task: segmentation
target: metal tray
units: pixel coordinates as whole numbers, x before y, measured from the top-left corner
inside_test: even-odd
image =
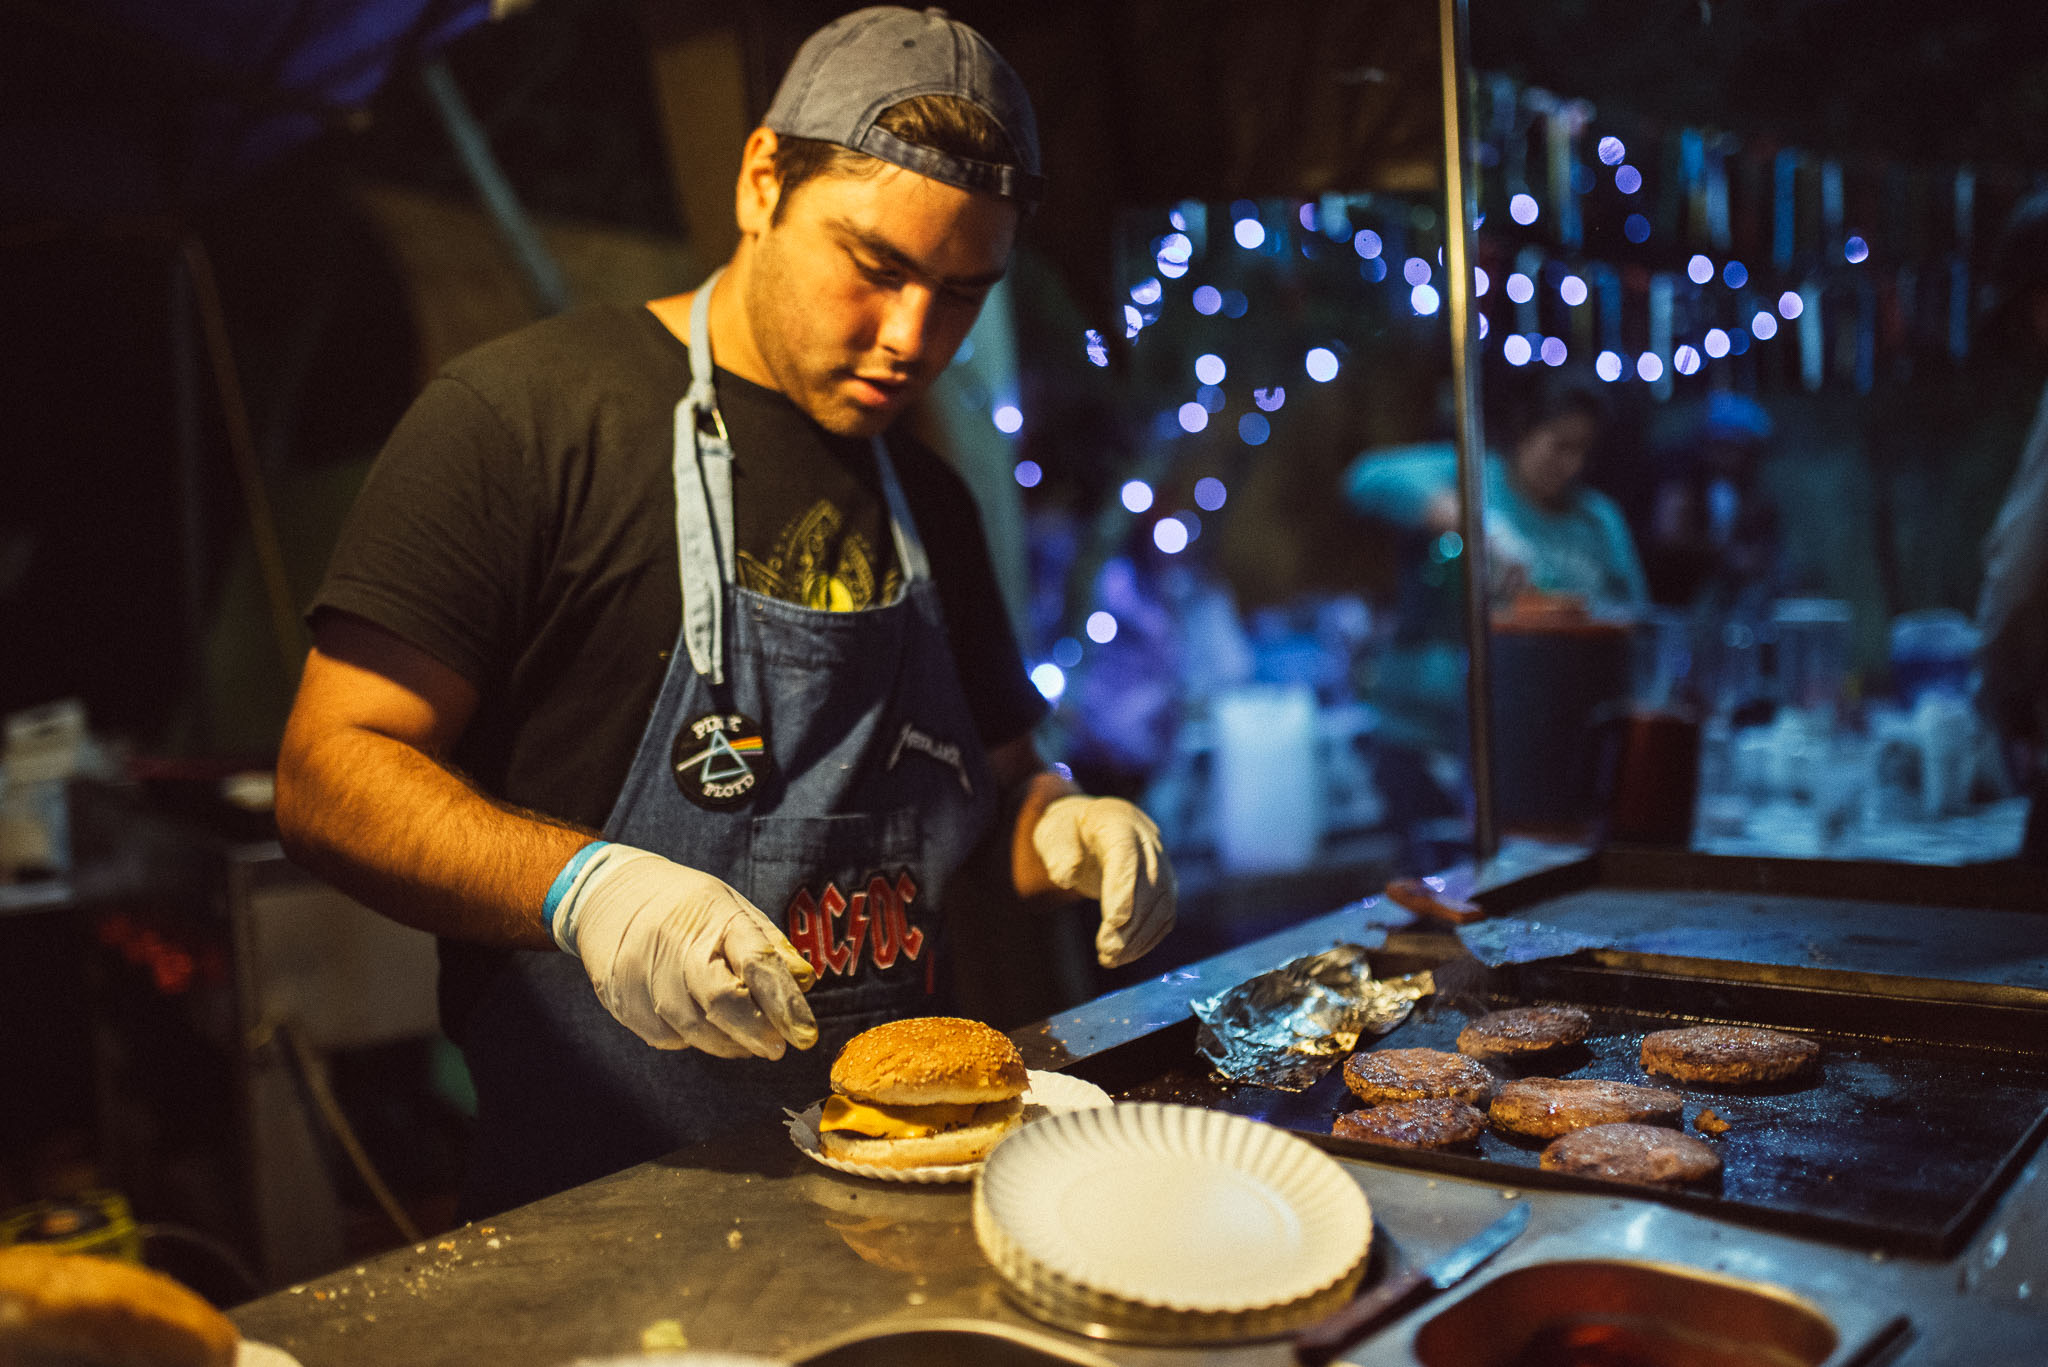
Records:
[[[1216,1081],[1195,1051],[1192,1019],[1083,1060],[1071,1067],[1123,1099],[1163,1100],[1214,1107],[1281,1125],[1335,1153],[1517,1186],[1597,1191],[1656,1199],[1713,1216],[1906,1253],[1945,1256],[1957,1248],[2048,1127],[2048,993],[1989,980],[1952,982],[1881,970],[1918,968],[1921,957],[1875,958],[1836,967],[1731,961],[1711,942],[1705,955],[1597,949],[1489,968],[1464,955],[1448,935],[1394,935],[1374,966],[1389,975],[1431,963],[1440,987],[1405,1024],[1368,1046],[1455,1049],[1455,1035],[1472,1016],[1503,1006],[1540,1003],[1577,1004],[1595,1016],[1595,1034],[1587,1045],[1540,1065],[1496,1070],[1504,1074],[1651,1080],[1639,1068],[1640,1041],[1648,1031],[1701,1022],[1769,1025],[1817,1037],[1824,1050],[1818,1083],[1788,1090],[1682,1087],[1687,1125],[1707,1106],[1732,1124],[1715,1142],[1725,1164],[1718,1189],[1664,1192],[1545,1172],[1536,1167],[1541,1146],[1488,1132],[1472,1151],[1410,1151],[1334,1138],[1328,1128],[1338,1112],[1355,1107],[1336,1070],[1306,1092],[1294,1094]],[[1881,887],[1893,895],[1885,914],[1912,914],[1904,895],[1943,891],[2033,933],[2040,922],[1983,895],[1982,884],[1873,878],[1850,890],[1806,867],[1789,870],[1803,885],[1773,886],[1786,861],[1683,858],[1676,865],[1691,876],[1658,886],[1659,861],[1585,862],[1478,895],[1481,905],[1548,919],[1577,897],[1579,925],[1594,924],[1583,908],[1625,891],[1631,903],[1662,896],[1682,901],[1686,926],[1739,899],[1751,914],[1759,904],[1812,926],[1833,917],[1864,926],[1886,922],[1863,898]],[[1612,880],[1616,867],[1637,874],[1633,887]]]

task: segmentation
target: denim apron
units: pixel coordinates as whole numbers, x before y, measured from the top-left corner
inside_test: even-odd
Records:
[[[740,588],[735,574],[730,448],[716,402],[706,312],[716,274],[697,290],[689,321],[692,386],[674,416],[674,476],[683,619],[660,694],[604,830],[607,839],[645,849],[727,880],[784,929],[818,974],[807,999],[819,1023],[819,1044],[772,1061],[652,1049],[615,1021],[599,1003],[580,962],[565,953],[516,952],[477,1007],[466,1036],[480,1110],[464,1214],[488,1214],[696,1142],[752,1129],[774,1143],[781,1108],[800,1109],[827,1093],[829,1066],[845,1039],[883,1020],[933,1012],[943,1004],[938,908],[947,879],[988,830],[995,812],[993,782],[954,665],[925,551],[879,437],[873,447],[904,587],[895,602],[852,613],[813,609]]]

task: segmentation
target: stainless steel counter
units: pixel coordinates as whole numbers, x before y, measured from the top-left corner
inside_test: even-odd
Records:
[[[1280,1364],[1290,1361],[1285,1342],[1171,1350],[1100,1343],[1040,1326],[1010,1305],[973,1240],[968,1187],[899,1187],[842,1177],[808,1161],[778,1128],[749,1142],[683,1152],[247,1304],[233,1315],[247,1336],[284,1346],[309,1367],[349,1364],[557,1363],[664,1346],[794,1357],[860,1329],[969,1320],[1017,1327],[1090,1362]],[[1413,1364],[1417,1328],[1507,1272],[1556,1259],[1619,1258],[1672,1264],[1778,1287],[1808,1300],[1831,1320],[1842,1341],[1827,1363],[2022,1364],[2048,1359],[2048,1157],[2037,1151],[1961,1252],[1946,1260],[1891,1257],[1708,1219],[1654,1201],[1547,1191],[1516,1194],[1534,1207],[1530,1230],[1480,1274],[1392,1323],[1344,1359],[1362,1365]],[[1355,905],[1108,997],[1017,1033],[1031,1066],[1055,1067],[1184,1019],[1188,1001],[1304,952],[1373,935],[1372,922],[1396,919],[1376,907]],[[1506,1193],[1496,1186],[1343,1159],[1369,1197],[1394,1259],[1420,1262],[1468,1237],[1499,1212]],[[2031,959],[2039,948],[2015,944],[2013,954]]]

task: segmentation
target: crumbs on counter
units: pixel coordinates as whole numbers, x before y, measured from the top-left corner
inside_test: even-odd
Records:
[[[673,1351],[688,1349],[687,1336],[679,1320],[674,1318],[666,1318],[651,1322],[641,1331],[640,1342],[642,1352]]]

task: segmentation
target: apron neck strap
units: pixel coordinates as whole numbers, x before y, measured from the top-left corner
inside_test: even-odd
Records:
[[[736,577],[731,487],[732,448],[717,403],[708,328],[709,303],[722,271],[715,271],[697,288],[689,314],[690,389],[675,408],[672,461],[684,642],[694,670],[714,684],[724,683],[722,662],[724,586]]]

